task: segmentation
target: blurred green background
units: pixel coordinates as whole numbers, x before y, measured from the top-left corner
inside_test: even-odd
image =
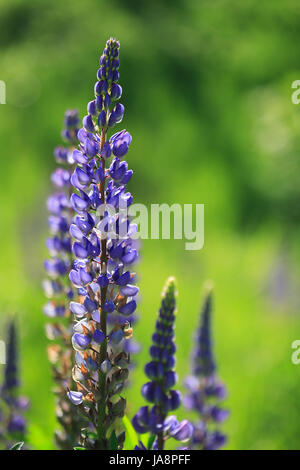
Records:
[[[18,314],[22,345],[21,356],[24,391],[33,401],[29,414],[31,445],[42,450],[54,448],[52,432],[56,428],[50,369],[45,350],[42,280],[47,230],[46,197],[52,191],[48,176],[54,167],[53,148],[59,143],[64,110],[77,107],[83,116],[88,101],[92,99],[98,60],[107,38],[115,35],[121,42],[121,80],[126,113],[123,124],[134,135],[128,161],[135,172],[130,189],[138,203],[205,203],[205,245],[203,251],[185,251],[183,241],[144,240],[138,270],[141,300],[135,336],[143,345],[128,393],[131,417],[143,401],[138,392],[144,380],[143,368],[163,284],[168,275],[176,275],[178,282],[178,370],[181,383],[190,366],[189,359],[205,279],[213,279],[215,287],[214,337],[220,377],[228,384],[231,416],[224,427],[229,436],[228,449],[300,449],[300,367],[291,363],[291,342],[300,337],[299,295],[300,224],[300,107],[291,103],[291,83],[300,78],[300,5],[298,0],[242,0],[130,0],[124,1],[80,0],[2,0],[0,7],[0,78],[7,84],[7,105],[0,105],[1,175],[0,195],[1,221],[0,309],[2,326],[7,315]]]

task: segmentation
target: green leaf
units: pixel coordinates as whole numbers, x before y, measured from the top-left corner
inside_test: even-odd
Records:
[[[156,437],[156,436],[152,434],[152,435],[149,436],[147,448],[149,450],[151,450]]]
[[[77,447],[72,448],[75,450],[87,450],[83,447],[81,447],[77,446]]]
[[[136,445],[138,445],[138,436],[131,423],[127,416],[122,417],[122,422],[124,426],[126,432],[126,436],[124,444],[124,450],[133,450]]]
[[[113,430],[109,439],[109,450],[117,450],[118,448],[118,442],[115,431]]]
[[[139,439],[147,449],[148,446],[148,443],[151,435],[150,435],[149,431],[148,433],[143,434],[139,436]]]
[[[19,442],[15,444],[8,450],[21,450],[24,444],[24,442]]]

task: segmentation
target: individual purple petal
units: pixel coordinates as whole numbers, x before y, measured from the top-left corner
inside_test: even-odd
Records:
[[[176,426],[172,428],[169,432],[172,437],[179,441],[183,442],[187,441],[192,438],[193,432],[193,427],[191,423],[187,420],[183,420]]]
[[[171,390],[170,395],[170,400],[169,398],[170,406],[169,404],[171,412],[172,411],[176,410],[180,406],[181,402],[181,397],[180,392],[179,392],[176,390]]]
[[[128,271],[127,271],[124,273],[115,281],[117,285],[122,286],[123,286],[127,285],[131,278],[130,272]]]
[[[123,331],[120,329],[119,329],[111,334],[109,339],[111,343],[115,344],[119,344],[122,339],[123,339],[124,335]]]
[[[71,224],[70,229],[70,235],[78,241],[81,241],[84,235],[83,234],[80,229],[79,229],[77,225],[73,224]]]
[[[75,256],[80,259],[85,259],[89,256],[89,252],[88,251],[87,246],[84,246],[84,243],[75,242],[73,245],[72,249]],[[83,240],[84,242],[84,237]]]
[[[10,417],[7,425],[7,429],[9,433],[24,433],[25,431],[26,425],[26,421],[24,417],[20,415],[13,415],[11,416]]]
[[[223,422],[229,415],[229,411],[221,408],[217,406],[213,406],[210,411],[210,414],[213,420],[217,422]]]
[[[148,427],[144,425],[140,424],[139,420],[137,416],[133,416],[135,417],[132,420],[132,424],[136,432],[140,434],[144,434],[144,433],[148,432]]]
[[[122,93],[122,87],[118,84],[114,83],[112,84],[111,95],[112,99],[117,100],[121,97]]]
[[[72,157],[74,161],[75,162],[80,164],[84,164],[88,163],[88,159],[86,155],[85,155],[79,150],[77,149],[73,151]]]
[[[88,312],[91,313],[95,310],[97,309],[97,303],[90,298],[89,296],[86,296],[84,301],[84,305]]]
[[[87,272],[86,269],[80,267],[78,271],[79,273],[81,284],[82,285],[86,285],[92,282],[93,279],[90,273]]]
[[[110,142],[105,142],[101,151],[101,156],[106,159],[107,157],[108,159],[111,155],[111,147],[109,143]]]
[[[99,167],[96,171],[94,175],[94,178],[97,183],[99,183],[103,181],[105,177],[105,175],[104,171],[102,167]]]
[[[124,132],[115,139],[113,141],[113,145],[112,150],[114,155],[121,158],[122,157],[128,152],[130,141],[131,143],[131,137],[129,133],[124,131]]]
[[[81,392],[75,391],[70,391],[66,393],[70,401],[75,405],[80,405],[82,403],[83,399],[83,394]]]
[[[75,316],[81,318],[79,317],[83,317],[87,311],[85,306],[77,302],[72,301],[71,303],[70,301],[70,309]]]
[[[173,371],[167,371],[164,377],[164,384],[166,388],[167,389],[173,388],[177,381],[177,376],[175,372]]]
[[[83,119],[83,125],[86,130],[90,132],[94,132],[94,126],[91,115],[86,115]]]
[[[98,344],[100,344],[105,340],[105,336],[103,332],[97,329],[96,329],[93,335],[93,337],[94,341]]]
[[[95,115],[96,115],[96,101],[94,100],[92,101],[90,101],[87,106],[87,110],[88,114]]]
[[[77,270],[74,269],[70,271],[69,276],[70,281],[77,287],[79,287],[81,286],[81,282],[79,274]]]
[[[93,157],[95,157],[99,151],[99,144],[94,139],[88,138],[84,141],[84,150],[87,155],[92,158]]]
[[[145,384],[144,384],[141,391],[142,395],[148,402],[153,403],[155,400],[155,392],[156,384],[153,382],[149,382]]]
[[[98,118],[98,123],[99,127],[104,127],[106,124],[106,114],[105,110],[102,110],[99,115]]]
[[[60,146],[59,146],[55,148],[54,153],[55,158],[58,163],[65,163],[68,161],[68,157],[69,151],[67,148]]]
[[[122,314],[128,316],[126,315],[131,315],[135,310],[137,305],[135,300],[132,300],[130,301],[118,308],[118,312]]]
[[[82,232],[86,234],[91,231],[94,226],[94,220],[92,216],[88,213],[84,213],[84,217],[78,216],[75,217],[74,221],[77,226]]]
[[[104,310],[108,313],[112,313],[115,309],[115,305],[113,301],[109,300],[104,303]]]
[[[124,296],[134,296],[138,293],[139,289],[138,287],[130,284],[127,284],[127,285],[123,287],[120,289],[120,293]]]
[[[138,253],[137,250],[133,249],[128,251],[122,256],[121,261],[126,265],[128,265],[134,263],[138,257]]]
[[[70,182],[70,172],[67,170],[62,168],[58,168],[52,173],[51,178],[51,180],[57,187],[62,188],[68,186]]]
[[[89,346],[90,342],[90,336],[78,333],[75,333],[72,337],[72,343],[74,348],[76,349],[83,350],[87,348]]]
[[[98,283],[100,287],[104,287],[108,285],[109,281],[107,276],[103,274],[101,274],[97,279],[97,283]]]
[[[90,201],[87,197],[83,198],[82,198],[78,195],[75,193],[73,193],[71,197],[71,202],[72,206],[75,211],[80,213],[84,211],[89,207]]]

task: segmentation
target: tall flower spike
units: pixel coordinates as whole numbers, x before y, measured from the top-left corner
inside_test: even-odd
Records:
[[[152,337],[153,343],[149,350],[151,359],[145,366],[145,372],[150,381],[145,384],[142,388],[142,396],[149,402],[153,404],[152,408],[144,406],[137,412],[132,421],[133,426],[138,433],[144,433],[149,432],[157,437],[153,447],[162,450],[165,442],[170,436],[179,441],[185,441],[191,438],[193,428],[187,420],[178,423],[176,416],[172,415],[168,416],[169,412],[176,410],[180,405],[180,395],[178,391],[174,389],[177,379],[175,371],[175,334],[174,330],[176,309],[175,286],[174,278],[169,278],[163,292],[161,305],[156,323],[155,331]]]
[[[78,389],[68,391],[68,397],[91,420],[92,434],[83,434],[82,445],[87,448],[96,449],[109,449],[111,440],[107,430],[113,429],[116,419],[123,416],[126,404],[125,400],[120,395],[128,376],[129,356],[124,343],[132,336],[131,318],[136,308],[136,296],[139,290],[135,285],[135,274],[129,270],[138,257],[135,241],[131,238],[137,228],[130,221],[127,210],[132,202],[132,195],[125,190],[133,172],[129,170],[127,162],[121,159],[127,154],[132,138],[125,129],[109,137],[110,128],[123,119],[124,106],[118,102],[123,88],[118,84],[119,74],[119,42],[114,39],[109,39],[100,60],[100,67],[97,74],[98,81],[95,86],[95,99],[89,102],[87,106],[88,113],[83,119],[83,128],[78,131],[79,146],[73,153],[73,158],[77,165],[71,177],[71,182],[75,190],[71,197],[71,203],[76,215],[70,228],[70,233],[74,240],[72,249],[75,259],[69,277],[81,297],[77,302],[72,301],[69,306],[76,320],[72,339],[76,362],[72,373]],[[117,435],[117,448],[122,448],[125,433]],[[112,161],[108,165],[109,157],[113,157]]]
[[[212,349],[211,326],[212,295],[210,291],[205,300],[203,309],[201,315],[200,326],[196,336],[196,344],[193,357],[193,375],[187,377],[185,383],[189,393],[184,397],[183,401],[184,405],[187,409],[196,411],[199,416],[199,420],[194,423],[194,432],[193,437],[190,443],[190,447],[206,450],[213,450],[222,447],[226,442],[226,437],[216,426],[224,421],[228,415],[228,411],[219,406],[218,402],[222,400],[226,397],[226,388],[217,378],[215,374],[216,368]]]
[[[18,370],[18,356],[17,337],[15,324],[12,320],[8,327],[7,338],[7,361],[4,370],[4,379],[1,389],[0,398],[2,399],[1,414],[2,427],[1,432],[0,442],[5,448],[9,448],[16,442],[25,440],[26,432],[26,421],[24,417],[24,410],[26,410],[29,405],[29,400],[25,397],[19,396],[19,390],[20,384]]]
[[[69,280],[68,275],[72,263],[71,238],[69,230],[73,217],[73,210],[69,201],[72,190],[70,179],[74,168],[74,161],[72,157],[73,150],[78,143],[77,137],[79,121],[78,111],[69,109],[65,114],[62,136],[67,145],[57,147],[54,152],[55,159],[61,165],[51,174],[51,180],[57,190],[48,198],[47,205],[50,212],[49,221],[50,236],[47,240],[47,246],[50,257],[44,264],[49,276],[43,283],[45,293],[48,301],[44,308],[44,314],[53,321],[45,326],[48,339],[52,340],[52,344],[48,348],[48,356],[51,363],[56,387],[54,391],[56,396],[56,411],[57,419],[62,427],[62,431],[57,431],[55,436],[58,446],[62,449],[72,449],[79,439],[82,421],[77,409],[66,397],[66,390],[73,387],[72,375],[73,357],[71,344],[72,320],[69,309],[69,299],[75,300],[76,292]]]
[[[197,376],[203,376],[208,377],[213,375],[216,369],[212,346],[211,329],[211,318],[212,300],[212,296],[210,292],[205,299],[203,310],[201,317],[201,321],[200,326],[196,334],[196,344],[195,349],[193,355],[193,374]]]

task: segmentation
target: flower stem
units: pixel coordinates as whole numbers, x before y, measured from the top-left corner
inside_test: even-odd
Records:
[[[98,435],[100,450],[106,450],[106,428],[105,424],[106,404],[106,373],[101,370],[101,364],[106,360],[107,354],[107,338],[101,344],[99,358],[99,382],[98,384],[100,395],[98,413]],[[107,314],[104,309],[104,305],[106,300],[107,290],[107,286],[101,287],[100,294],[100,329],[106,337],[107,335]],[[106,237],[101,239],[101,253],[100,258],[101,274],[106,274],[107,258],[107,242]],[[104,178],[100,185],[100,193],[103,204],[105,205],[105,187],[106,179]],[[101,136],[100,153],[106,140],[106,131],[105,127],[102,131]],[[104,158],[101,158],[101,162],[104,172],[105,170],[105,162]]]
[[[158,450],[164,450],[164,441],[163,432],[160,432],[157,436],[157,440]]]

